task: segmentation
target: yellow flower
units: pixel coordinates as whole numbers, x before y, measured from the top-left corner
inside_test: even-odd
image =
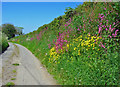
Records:
[[[76,48],[75,46],[74,50],[78,49]]]
[[[78,41],[78,38],[75,40]]]
[[[90,36],[90,34],[87,35]]]
[[[82,40],[81,38],[80,41]]]
[[[91,46],[93,45],[92,43]]]
[[[69,48],[69,44],[67,44],[68,49]]]
[[[87,46],[90,47],[90,45]]]
[[[80,47],[80,42],[79,45],[76,47]]]
[[[78,55],[80,55],[80,50],[78,50]]]

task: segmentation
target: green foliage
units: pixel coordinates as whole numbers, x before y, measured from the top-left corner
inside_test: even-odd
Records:
[[[15,27],[13,26],[15,25],[9,24],[3,24],[2,27],[2,32],[6,34],[8,38],[9,39],[15,37],[16,31]]]
[[[65,9],[67,11],[64,12],[66,16],[65,20],[66,18],[67,22],[69,18],[73,17],[74,13],[73,8],[69,7]]]
[[[7,39],[7,37],[4,33],[0,32],[0,54],[4,52],[7,48],[9,45]]]

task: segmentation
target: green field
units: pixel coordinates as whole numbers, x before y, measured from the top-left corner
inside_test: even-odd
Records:
[[[20,44],[24,46],[30,50],[41,62],[47,69],[50,74],[52,74],[59,84],[64,85],[118,85],[120,76],[119,75],[119,50],[120,26],[120,14],[119,16],[120,11],[119,8],[120,6],[118,2],[109,2],[105,3],[101,2],[84,2],[84,4],[78,6],[77,8],[73,9],[69,8],[64,15],[54,19],[51,23],[43,25],[43,26],[38,28],[38,30],[28,33],[29,34],[19,36],[14,38],[10,40],[11,42]]]

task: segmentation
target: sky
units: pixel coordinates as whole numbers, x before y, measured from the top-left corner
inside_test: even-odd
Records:
[[[23,27],[24,29],[23,28],[23,33],[25,33],[25,34],[33,31],[38,29],[38,27],[43,26],[41,25],[47,24],[54,20],[54,18],[57,18],[59,16],[64,15],[65,9],[66,7],[70,7],[74,8],[78,6],[76,5],[82,4],[82,2],[2,2],[2,24],[7,23],[13,24],[14,26]]]

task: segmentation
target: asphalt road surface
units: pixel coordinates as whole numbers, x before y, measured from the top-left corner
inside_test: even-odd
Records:
[[[11,68],[13,66],[12,64],[14,63],[19,64],[18,66],[14,66],[17,73],[16,74],[16,80],[14,81],[15,83],[15,85],[56,85],[56,82],[51,75],[47,72],[46,68],[44,68],[38,59],[26,48],[18,44],[14,44],[10,43],[9,42],[10,46],[8,49],[11,47],[12,48],[8,51],[6,51],[2,57],[4,65],[3,63],[2,65],[4,68],[6,64],[4,64],[8,62],[9,60],[10,62],[9,58],[10,53],[12,56],[10,56],[10,57],[14,58],[11,60],[13,60],[9,65],[11,64],[12,65],[12,66],[8,68]],[[4,62],[5,58],[6,60],[5,56],[9,57],[7,59],[8,59],[7,62]],[[3,81],[4,83],[8,80],[6,79],[2,79],[5,81]],[[10,51],[10,50],[14,50],[15,51]],[[12,69],[11,69],[12,71],[14,70]],[[3,76],[4,78],[4,73]]]

